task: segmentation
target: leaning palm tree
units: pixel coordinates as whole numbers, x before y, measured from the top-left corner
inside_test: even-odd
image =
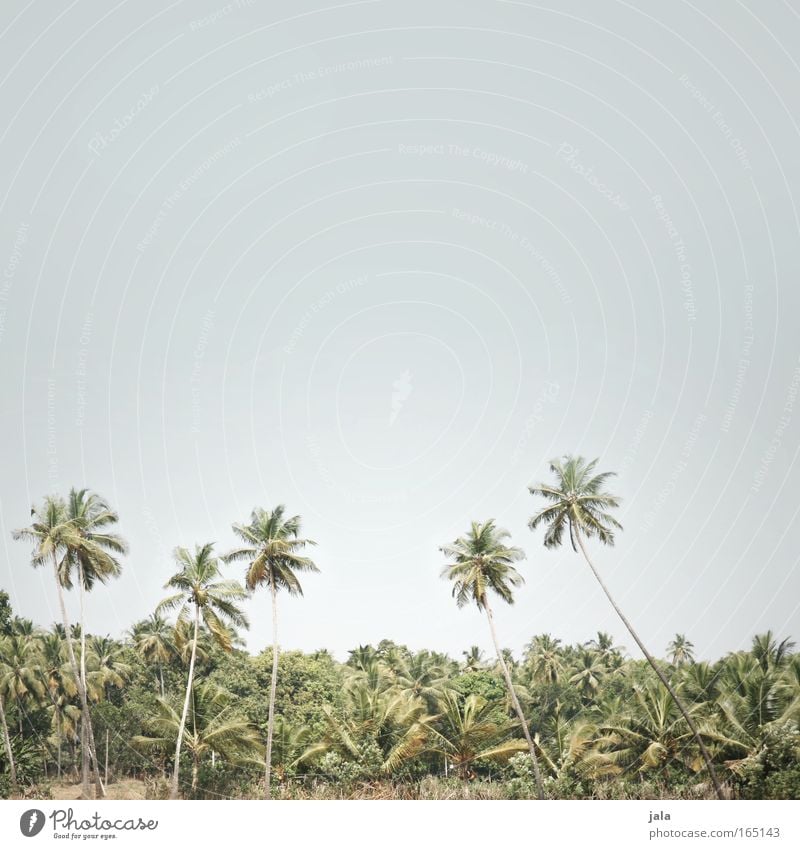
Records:
[[[482,523],[472,522],[468,533],[451,544],[440,548],[446,557],[454,561],[442,570],[442,576],[454,581],[453,594],[459,608],[474,601],[478,608],[486,613],[495,650],[510,698],[527,742],[534,772],[539,800],[544,798],[543,786],[534,744],[498,639],[488,595],[490,590],[494,592],[506,603],[513,603],[513,588],[521,585],[525,581],[512,565],[525,557],[520,548],[506,546],[505,542],[510,535],[507,531],[496,527],[493,519]]]
[[[616,602],[592,561],[585,546],[584,538],[596,537],[603,544],[614,545],[614,529],[622,529],[621,525],[608,511],[619,507],[619,499],[606,491],[605,485],[614,472],[594,473],[598,460],[588,462],[581,456],[566,456],[561,460],[551,460],[550,469],[555,477],[554,484],[543,483],[529,487],[530,494],[544,498],[549,504],[530,519],[529,526],[532,531],[541,525],[545,525],[544,545],[549,548],[559,547],[563,543],[564,533],[568,533],[573,549],[577,552],[579,548],[591,570],[610,603],[679,709],[696,739],[718,798],[723,799],[724,795],[707,748],[693,719],[664,673]]]
[[[279,654],[277,616],[277,592],[283,588],[291,595],[302,595],[302,588],[295,572],[319,572],[318,568],[311,559],[299,554],[306,546],[315,545],[313,541],[301,537],[301,516],[286,517],[284,505],[278,505],[272,512],[257,507],[251,512],[250,524],[233,524],[233,531],[244,544],[223,556],[224,562],[245,561],[249,564],[246,574],[246,586],[251,591],[260,586],[268,586],[271,595],[273,632],[272,647],[272,668],[269,699],[267,740],[265,762],[265,798],[269,800],[271,791],[271,763],[275,704]]]
[[[667,649],[672,665],[677,666],[681,666],[685,664],[690,664],[694,662],[694,644],[683,634],[676,634],[674,639],[668,644]]]
[[[185,548],[175,548],[174,559],[180,568],[166,583],[165,588],[176,589],[176,593],[162,600],[156,609],[156,613],[178,609],[178,622],[185,624],[192,621],[193,635],[186,689],[182,713],[177,728],[174,764],[170,798],[177,799],[178,793],[181,750],[192,691],[201,617],[211,635],[226,649],[231,648],[231,636],[225,622],[241,627],[247,627],[247,619],[236,604],[248,594],[238,582],[230,580],[219,580],[221,576],[218,559],[213,555],[213,542],[196,547],[193,554]]]
[[[35,568],[47,564],[53,565],[58,598],[70,667],[78,688],[82,717],[82,728],[90,727],[90,714],[84,680],[81,676],[73,645],[73,633],[67,613],[63,590],[71,586],[68,550],[79,544],[80,540],[76,528],[69,518],[65,501],[59,496],[47,495],[40,506],[31,509],[33,521],[30,526],[12,532],[13,538],[32,542],[34,546],[31,557],[31,563]],[[83,761],[81,797],[90,798],[88,758],[84,757]],[[98,763],[94,751],[88,752],[94,762],[95,783],[99,796],[103,795]],[[92,737],[90,736],[83,748],[90,746]]]

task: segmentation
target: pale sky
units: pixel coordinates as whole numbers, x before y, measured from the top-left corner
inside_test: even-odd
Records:
[[[574,0],[543,8],[531,2],[276,2],[76,3],[58,9],[6,0],[1,32],[0,323],[3,471],[0,477],[0,580],[18,613],[46,625],[57,617],[52,575],[29,568],[29,547],[9,537],[44,493],[89,485],[118,508],[131,551],[120,579],[91,593],[89,630],[118,635],[162,598],[173,546],[216,541],[221,552],[235,543],[229,525],[277,502],[302,515],[321,574],[305,578],[305,599],[279,601],[282,646],[336,652],[385,638],[451,653],[491,642],[480,614],[454,606],[438,549],[478,519],[494,517],[528,553],[515,606],[496,610],[501,640],[517,652],[535,634],[548,631],[568,642],[588,640],[601,628],[632,647],[584,563],[568,549],[548,553],[525,525],[536,506],[526,486],[545,477],[549,458],[568,451],[601,458],[601,468],[615,470],[624,529],[614,549],[592,549],[610,586],[655,653],[684,631],[704,658],[744,647],[761,630],[800,637],[797,458],[800,448],[798,243],[800,15],[788,4]],[[269,601],[261,595],[248,603],[250,650],[270,642]]]

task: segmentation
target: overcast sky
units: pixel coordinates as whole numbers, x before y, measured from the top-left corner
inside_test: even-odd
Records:
[[[115,506],[131,548],[120,579],[91,593],[89,630],[117,635],[153,610],[172,571],[171,548],[214,540],[221,552],[234,544],[230,526],[258,505],[301,513],[321,574],[305,578],[305,599],[279,601],[283,647],[336,652],[385,638],[460,655],[471,643],[490,649],[486,623],[476,611],[455,609],[438,549],[478,519],[494,517],[528,553],[515,606],[496,610],[501,641],[518,652],[537,632],[583,642],[601,628],[633,648],[585,565],[570,549],[548,553],[526,524],[536,505],[526,486],[547,476],[548,459],[568,451],[601,458],[601,468],[615,470],[624,529],[613,549],[591,548],[611,588],[654,652],[683,631],[708,659],[745,646],[761,630],[800,637],[797,456],[800,445],[799,135],[800,17],[789,4],[567,0],[548,10],[531,2],[382,0],[342,3],[260,0],[44,4],[6,0],[1,28],[0,333],[3,462],[0,477],[0,586],[9,591],[15,612],[46,625],[58,618],[51,573],[29,567],[29,546],[10,539],[45,493],[91,486]],[[252,652],[270,641],[269,603],[263,594],[248,602]]]

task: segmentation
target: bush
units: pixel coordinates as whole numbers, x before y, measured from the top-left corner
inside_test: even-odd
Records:
[[[762,799],[767,800],[796,799],[800,798],[800,731],[795,723],[788,723],[779,727],[768,729],[764,736],[762,747],[757,754],[748,759],[741,771],[741,796],[745,799]]]

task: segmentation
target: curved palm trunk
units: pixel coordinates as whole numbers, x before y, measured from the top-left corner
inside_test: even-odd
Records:
[[[84,574],[82,565],[79,565],[79,587],[81,642],[81,664],[80,669],[82,689],[87,703],[86,718],[86,740],[88,744],[88,753],[94,770],[96,797],[104,799],[105,791],[100,774],[100,769],[88,705],[88,695],[86,669],[86,640],[84,606]],[[86,770],[88,775],[89,767],[87,763]]]
[[[87,699],[72,643],[71,630],[63,594],[63,589],[58,572],[58,563],[54,554],[54,567],[60,611],[64,628],[68,655],[71,671],[75,679],[81,704],[81,724],[88,726],[87,717],[89,713]],[[82,798],[90,798],[90,792],[88,770],[84,769],[81,776],[82,787],[81,794]]]
[[[594,576],[619,617],[675,703],[683,717],[686,721],[699,747],[717,796],[722,801],[725,797],[722,788],[717,776],[708,750],[704,743],[697,727],[683,703],[653,657],[646,648],[631,624],[618,606],[589,556],[584,544],[582,536],[576,527],[574,531],[574,536]]]
[[[16,792],[17,784],[16,769],[12,751],[9,732],[5,712],[5,704],[3,695],[0,692],[0,722],[2,722],[2,728],[4,744],[7,758],[9,762],[9,770],[12,792]]]
[[[486,612],[495,649],[510,697],[528,745],[537,788],[537,797],[543,801],[545,797],[542,779],[534,744],[529,731],[528,725],[520,704],[506,663],[500,647],[494,623],[493,614],[487,599],[484,596],[483,603]]]
[[[188,677],[186,693],[179,727],[175,753],[173,774],[171,786],[170,799],[174,800],[178,798],[181,747],[185,731],[189,705],[192,690],[199,625],[199,606],[196,605],[194,621],[194,635]]]
[[[272,610],[273,636],[273,654],[268,715],[268,724],[265,773],[265,799],[271,799],[271,764],[274,724],[274,711],[276,696],[276,686],[277,682],[279,649],[278,648],[277,603],[277,593],[274,581],[270,582]]]

